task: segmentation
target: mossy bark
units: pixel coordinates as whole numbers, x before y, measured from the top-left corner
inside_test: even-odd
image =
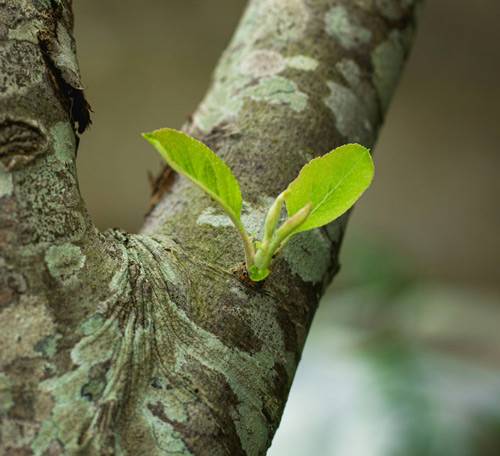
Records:
[[[80,80],[73,39],[71,0],[21,0],[0,3],[0,454],[264,455],[277,428],[317,302],[338,268],[338,256],[346,217],[323,229],[297,236],[275,261],[272,274],[261,286],[251,286],[238,275],[244,256],[236,231],[212,201],[186,181],[175,176],[166,193],[160,177],[154,206],[140,235],[132,235],[116,230],[100,233],[92,224],[79,193],[75,165],[77,138],[90,120]],[[252,0],[215,73],[213,85],[185,130],[210,145],[226,160],[241,181],[245,200],[243,221],[252,234],[257,235],[270,200],[285,188],[306,161],[348,141],[372,147],[411,42],[417,5],[411,0]]]

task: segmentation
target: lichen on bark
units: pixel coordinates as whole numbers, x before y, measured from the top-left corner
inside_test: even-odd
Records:
[[[134,235],[115,230],[100,233],[91,222],[79,193],[75,165],[77,137],[90,121],[76,60],[70,0],[24,0],[0,3],[0,454],[235,455],[264,455],[278,425],[313,314],[323,290],[338,269],[338,255],[347,216],[326,228],[298,236],[276,260],[271,277],[261,286],[252,286],[232,272],[240,269],[244,258],[236,231],[206,196],[185,180],[175,179],[168,194],[159,197],[140,234]],[[241,181],[245,200],[243,220],[255,235],[270,202],[292,180],[306,161],[350,140],[372,146],[409,47],[415,7],[413,2],[403,1],[252,0],[215,73],[213,85],[185,130],[206,142],[227,161]]]

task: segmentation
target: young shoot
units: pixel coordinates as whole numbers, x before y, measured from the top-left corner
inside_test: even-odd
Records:
[[[369,150],[358,144],[346,144],[318,158],[313,159],[302,168],[298,176],[275,200],[269,209],[264,222],[263,236],[261,240],[253,240],[246,231],[241,221],[242,199],[239,183],[227,165],[206,145],[182,132],[173,129],[165,128],[142,134],[159,152],[172,169],[185,176],[200,187],[220,204],[238,231],[243,243],[247,269],[250,279],[257,282],[263,280],[269,275],[272,259],[295,234],[323,226],[333,221],[351,208],[369,186],[373,178],[374,166]],[[284,205],[288,216],[279,224]]]

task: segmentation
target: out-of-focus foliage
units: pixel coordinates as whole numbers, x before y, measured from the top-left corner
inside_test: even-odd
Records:
[[[500,317],[499,298],[476,291],[423,282],[414,279],[402,261],[385,248],[379,248],[357,239],[349,253],[349,261],[341,277],[344,284],[325,296],[313,325],[282,422],[268,456],[400,456],[472,456],[498,455],[500,450],[500,335],[498,328]]]

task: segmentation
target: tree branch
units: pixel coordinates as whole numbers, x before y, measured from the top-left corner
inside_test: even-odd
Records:
[[[236,274],[245,257],[236,231],[211,200],[186,180],[175,178],[167,193],[155,195],[156,204],[139,236],[116,231],[99,233],[90,221],[78,191],[74,162],[76,147],[74,127],[82,132],[89,120],[71,37],[71,15],[69,2],[23,0],[12,6],[0,5],[1,118],[0,123],[0,382],[2,433],[1,454],[125,454],[264,455],[278,425],[312,317],[323,290],[338,269],[338,255],[346,217],[324,229],[296,236],[275,261],[272,274],[261,287],[251,286]],[[208,144],[226,160],[241,181],[245,202],[243,220],[250,234],[257,235],[270,202],[294,178],[304,163],[348,141],[372,147],[411,42],[416,5],[410,0],[376,1],[290,0],[252,0],[215,73],[213,86],[185,129]]]

